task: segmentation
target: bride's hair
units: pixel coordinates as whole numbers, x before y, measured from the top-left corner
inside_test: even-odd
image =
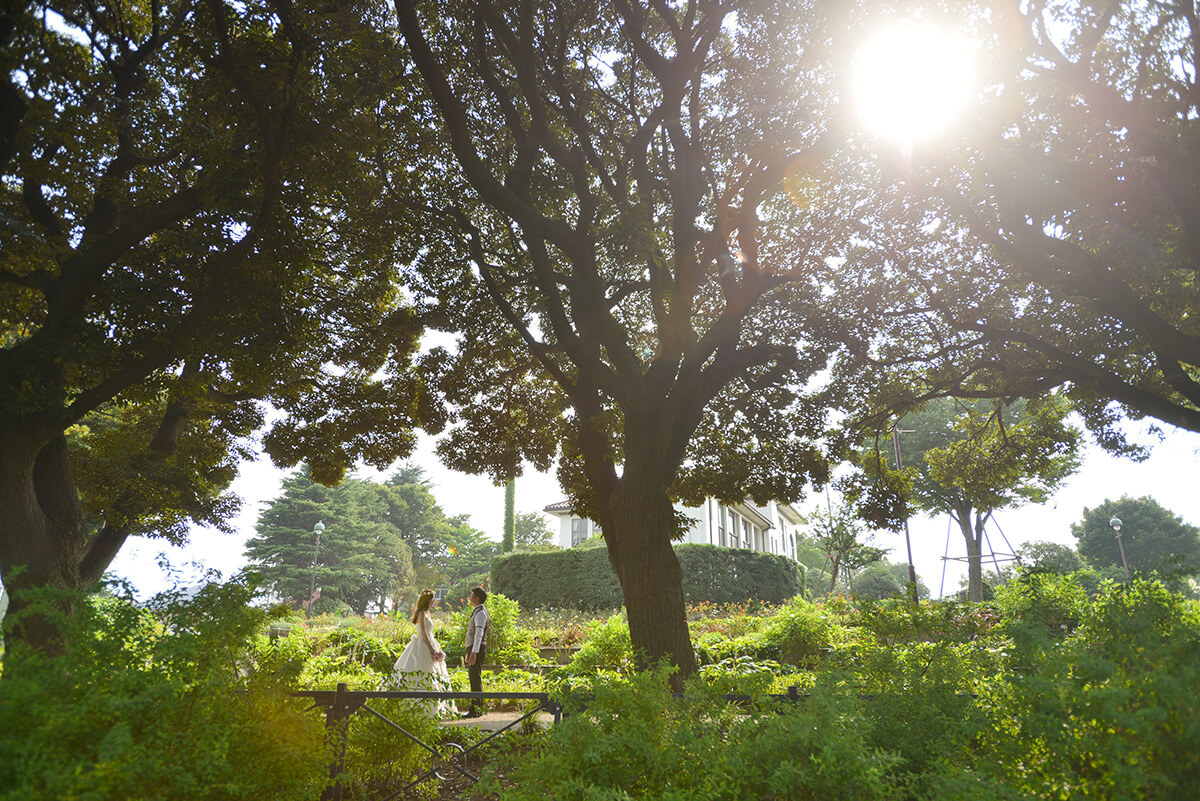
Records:
[[[432,590],[427,589],[422,591],[419,597],[410,622],[415,624],[419,621],[420,615],[428,611],[434,599],[434,594]]]

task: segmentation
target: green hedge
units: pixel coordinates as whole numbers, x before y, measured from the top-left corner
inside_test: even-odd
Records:
[[[495,591],[518,601],[523,608],[573,608],[587,611],[620,607],[624,602],[618,579],[610,567],[606,548],[575,549],[543,553],[513,553],[497,557],[491,567],[492,586]],[[752,600],[768,603],[779,603],[805,592],[804,567],[783,556],[702,544],[681,544],[675,548],[682,570],[684,596],[689,603],[739,603]]]

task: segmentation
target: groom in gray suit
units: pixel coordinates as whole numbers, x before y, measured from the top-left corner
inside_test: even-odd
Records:
[[[482,692],[481,670],[486,656],[488,640],[489,616],[484,604],[488,595],[480,586],[472,590],[469,601],[473,608],[468,621],[464,642],[470,687],[471,692]],[[463,717],[474,718],[481,716],[480,706],[477,700],[472,700],[469,712]]]

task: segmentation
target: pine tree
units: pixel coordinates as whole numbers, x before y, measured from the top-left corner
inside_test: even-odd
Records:
[[[388,600],[413,578],[412,553],[399,530],[386,519],[386,507],[379,485],[351,478],[332,489],[313,482],[303,470],[284,481],[284,492],[262,514],[256,527],[257,533],[247,544],[247,558],[257,566],[267,585],[282,599],[302,606],[313,584],[320,590],[320,600],[313,609],[336,609],[343,605],[356,614],[365,614],[369,607],[385,608]],[[318,520],[324,524],[318,552],[314,528]]]

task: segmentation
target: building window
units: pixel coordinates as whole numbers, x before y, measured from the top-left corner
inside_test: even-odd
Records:
[[[727,535],[726,531],[727,519],[727,511],[724,506],[720,506],[718,517],[718,544],[724,548],[727,544]]]
[[[587,539],[589,535],[588,530],[588,522],[586,519],[572,518],[571,523],[571,547],[575,547]]]

